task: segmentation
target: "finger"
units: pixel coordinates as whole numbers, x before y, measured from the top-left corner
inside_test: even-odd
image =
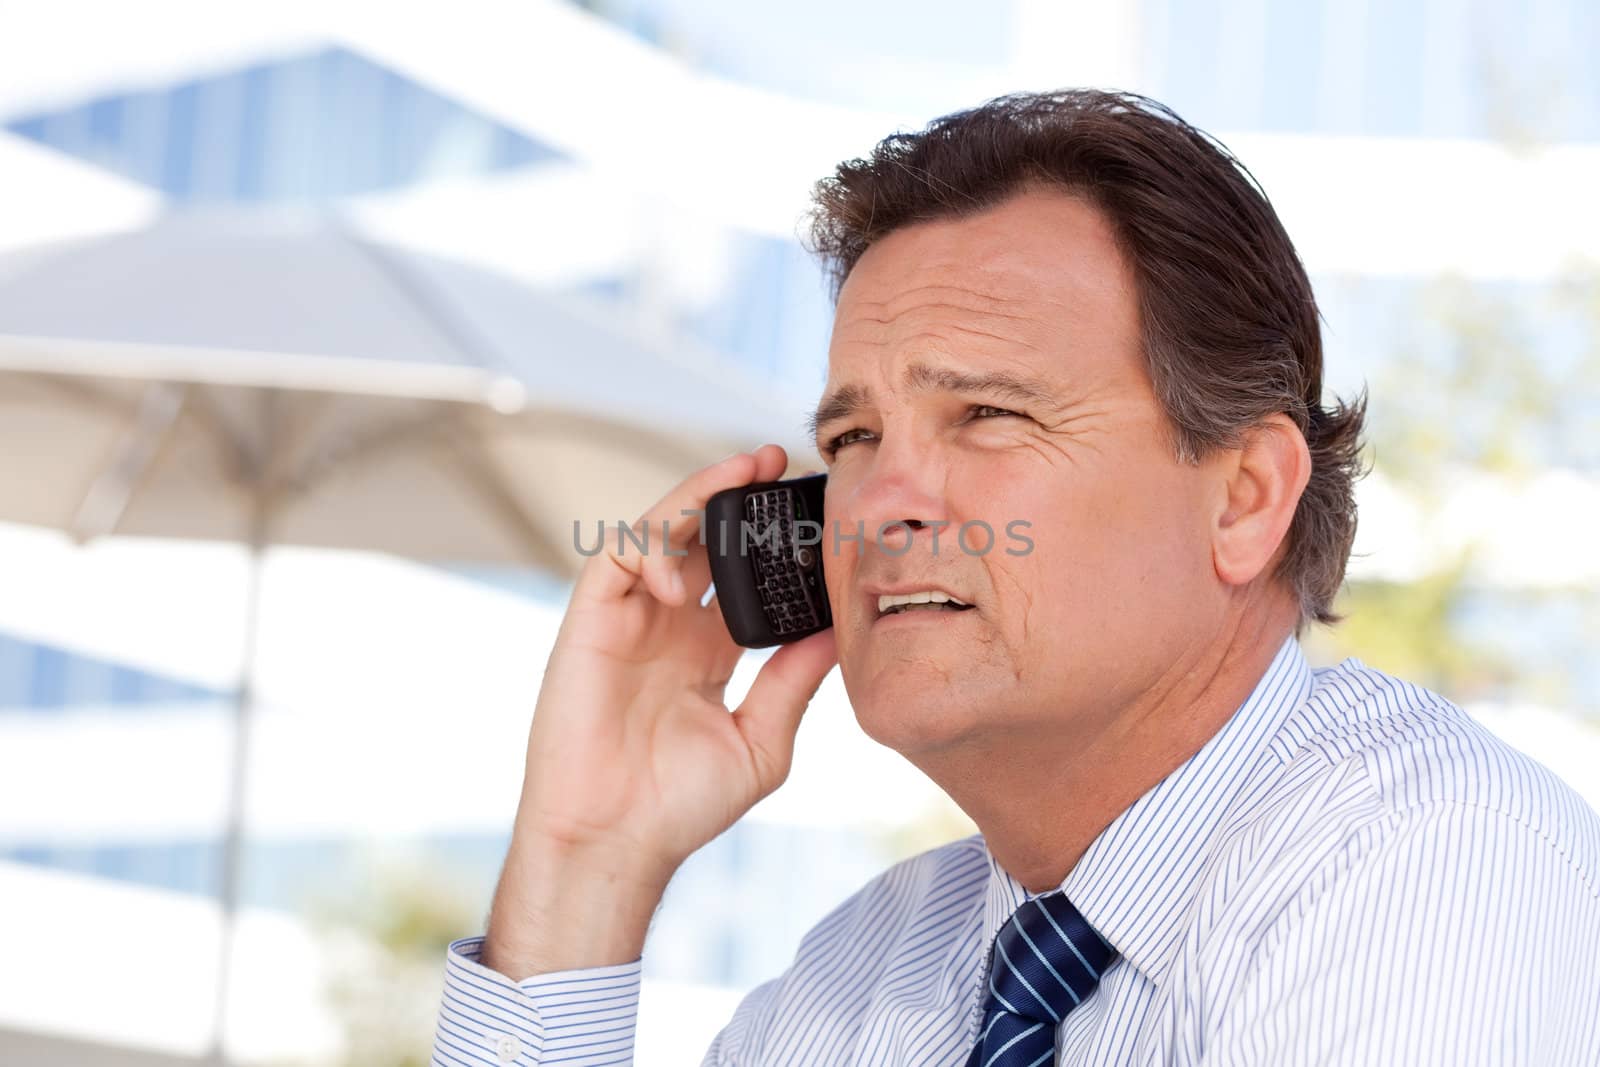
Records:
[[[698,606],[711,584],[711,574],[709,553],[706,547],[693,543],[688,549],[689,555],[678,560],[680,570],[687,594],[687,601]]]
[[[747,453],[737,453],[694,473],[666,494],[631,528],[645,537],[652,526],[658,536],[665,520],[671,520],[667,527],[681,548],[699,531],[696,515],[682,512],[700,512],[713,494],[757,480],[770,466],[771,458]],[[643,549],[622,537],[606,537],[601,551],[586,562],[574,586],[574,599],[619,599],[646,579],[646,565],[651,559],[664,558],[659,536],[643,542],[649,548]],[[668,574],[656,570],[657,583],[649,586],[652,594],[671,603],[681,603],[684,598],[666,584]]]
[[[792,759],[794,742],[803,713],[826,675],[837,662],[835,631],[830,628],[779,648],[762,668],[733,718],[752,754],[763,795],[777,788],[788,775]]]
[[[694,510],[722,489],[745,483],[754,474],[755,462],[750,453],[735,453],[696,472],[673,488],[628,528],[642,543],[643,547],[630,541],[620,530],[604,541],[601,552],[587,561],[575,585],[574,596],[617,598],[631,591],[644,577],[644,563],[651,551],[663,551],[658,541],[648,540],[652,535],[648,522],[668,510]],[[682,522],[693,521],[691,517],[679,517]]]
[[[694,621],[711,638],[713,675],[718,679],[719,693],[727,684],[746,651],[744,647],[735,642],[722,617],[720,606],[714,597]]]
[[[640,561],[642,577],[657,598],[675,606],[687,603],[691,594],[697,596],[705,591],[704,581],[695,589],[683,572],[687,549],[697,544],[702,526],[703,511],[711,496],[725,488],[774,480],[781,476],[787,462],[786,454],[780,446],[768,444],[754,452],[754,472],[743,481],[718,485],[690,504],[675,507],[665,500],[642,519],[659,528],[664,549],[645,554]]]
[[[764,444],[755,451],[758,467],[757,481],[778,480],[787,468],[788,459],[787,454],[781,446],[774,444]]]

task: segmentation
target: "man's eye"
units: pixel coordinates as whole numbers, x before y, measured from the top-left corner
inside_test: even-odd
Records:
[[[1021,413],[989,405],[975,405],[970,409],[973,417],[982,418],[1009,415],[1020,416]]]
[[[836,452],[842,446],[870,438],[870,431],[858,428],[845,431],[831,438],[827,445],[829,454]]]

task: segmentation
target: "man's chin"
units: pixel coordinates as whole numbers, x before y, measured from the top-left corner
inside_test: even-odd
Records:
[[[962,664],[953,656],[948,664],[941,656],[874,664],[863,677],[846,670],[843,678],[858,722],[868,736],[885,746],[907,754],[917,750],[947,745],[984,727],[982,701],[973,690],[970,662]]]

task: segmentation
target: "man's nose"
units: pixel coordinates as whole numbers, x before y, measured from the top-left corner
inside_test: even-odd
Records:
[[[843,520],[847,527],[861,526],[864,549],[894,556],[906,555],[913,546],[932,541],[937,531],[949,524],[948,473],[943,457],[926,443],[904,438],[896,442],[886,439],[877,446],[868,469],[851,491]]]

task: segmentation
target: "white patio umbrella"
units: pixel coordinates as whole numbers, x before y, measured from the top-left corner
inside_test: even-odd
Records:
[[[0,255],[0,519],[55,527],[79,538],[136,535],[232,540],[260,551],[275,543],[376,550],[422,560],[531,565],[570,575],[582,560],[574,545],[574,522],[582,521],[590,546],[595,520],[624,521],[695,467],[768,439],[795,445],[800,422],[727,367],[629,331],[615,314],[575,298],[551,296],[487,272],[368,240],[324,216],[191,213],[170,216],[143,231]],[[252,569],[244,663],[237,694],[232,788],[221,888],[225,932],[237,907],[260,565]],[[230,934],[223,933],[215,1056],[221,1060]]]
[[[114,232],[148,225],[158,217],[163,199],[157,192],[89,163],[0,129],[0,174],[3,178],[4,195],[0,197],[0,250],[14,249],[67,238]]]

